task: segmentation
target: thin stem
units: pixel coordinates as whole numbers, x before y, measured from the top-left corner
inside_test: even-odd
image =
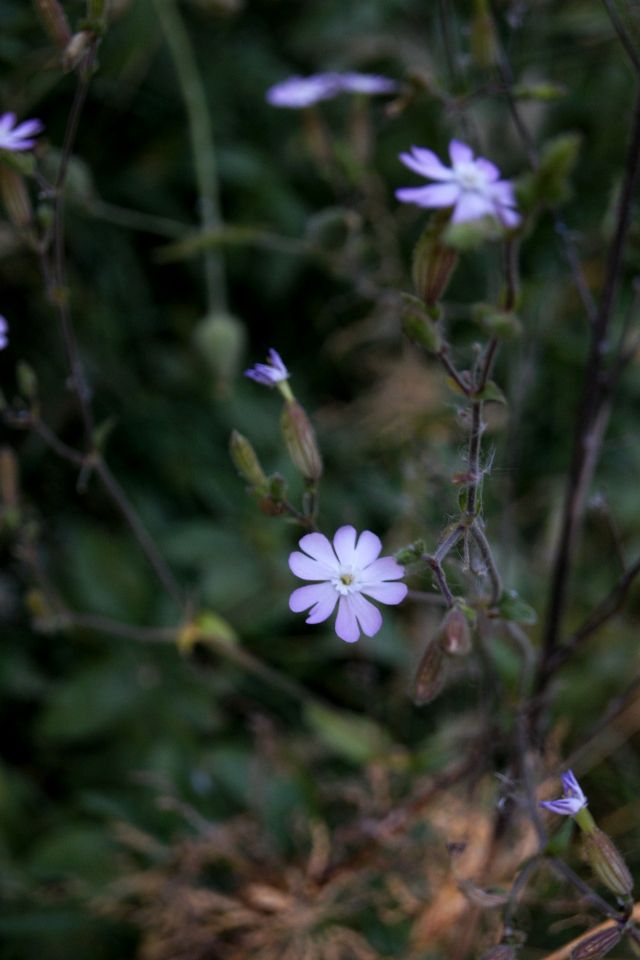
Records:
[[[469,396],[470,392],[470,386],[465,380],[463,374],[459,372],[451,360],[449,354],[449,349],[447,345],[443,345],[437,355],[448,374],[465,396]]]
[[[544,648],[536,693],[542,692],[549,677],[548,664],[557,647],[568,598],[569,577],[575,544],[582,519],[586,494],[600,451],[603,429],[603,411],[608,395],[608,382],[606,368],[607,339],[623,265],[623,260],[631,219],[631,207],[640,168],[640,87],[636,93],[632,134],[629,146],[623,187],[618,206],[616,231],[610,252],[604,286],[598,312],[593,327],[590,354],[586,366],[582,398],[577,420],[574,447],[563,511],[562,527],[554,561],[544,640]]]
[[[480,462],[481,438],[483,430],[482,415],[483,401],[474,401],[471,406],[471,425],[468,450],[468,471],[470,480],[468,487],[466,513],[469,518],[475,517],[478,505],[478,496],[481,471]]]
[[[589,902],[605,916],[611,919],[618,921],[623,920],[623,915],[612,907],[589,886],[568,866],[562,861],[556,858],[549,858],[547,861],[554,871],[566,881],[576,888]]]
[[[451,550],[459,540],[462,535],[463,529],[461,524],[452,530],[439,545],[434,555],[423,554],[423,559],[433,572],[439,589],[448,607],[452,607],[454,603],[454,597],[448,585],[447,579],[441,564]]]
[[[187,112],[192,151],[199,196],[201,225],[203,233],[221,225],[217,169],[213,132],[203,84],[195,63],[194,51],[177,6],[174,0],[154,0],[161,26],[173,60]],[[226,308],[226,285],[222,255],[212,248],[205,248],[203,253],[208,312],[224,312]]]
[[[603,0],[603,2],[615,31],[637,74],[640,75],[640,60],[624,23],[620,18],[614,5],[612,0]]]
[[[100,455],[95,458],[94,468],[112,499],[129,525],[135,537],[162,585],[178,606],[182,607],[184,603],[182,592],[170,569],[136,511],[130,502],[124,490]]]
[[[498,603],[502,594],[502,582],[494,560],[490,545],[482,529],[476,519],[471,525],[469,529],[478,547],[483,560],[486,566],[492,589],[490,601],[492,606],[496,606]]]

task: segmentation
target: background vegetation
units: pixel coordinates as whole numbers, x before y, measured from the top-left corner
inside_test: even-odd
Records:
[[[56,311],[48,301],[36,252],[8,215],[0,224],[0,309],[10,322],[10,346],[0,357],[2,390],[7,400],[0,466],[2,500],[0,849],[4,906],[0,924],[7,960],[85,958],[331,960],[477,956],[500,938],[500,905],[487,904],[489,885],[508,890],[533,841],[526,816],[519,817],[502,847],[494,811],[517,795],[520,656],[499,631],[456,670],[439,701],[418,709],[411,700],[412,674],[442,611],[417,599],[387,613],[380,635],[347,647],[326,624],[310,629],[286,605],[294,583],[286,563],[300,530],[259,510],[228,458],[231,428],[249,436],[268,472],[281,472],[298,498],[302,488],[279,437],[279,398],[241,377],[242,369],[276,346],[287,362],[297,394],[313,416],[325,460],[319,524],[328,535],[345,522],[378,531],[388,553],[422,536],[432,550],[457,501],[450,477],[463,468],[465,431],[441,368],[402,337],[400,290],[410,290],[411,250],[425,221],[425,212],[396,204],[393,189],[416,182],[396,158],[414,142],[444,154],[452,135],[471,142],[526,190],[532,156],[563,146],[522,242],[521,336],[502,346],[495,374],[510,407],[491,406],[487,447],[495,452],[483,510],[504,579],[540,616],[526,628],[536,649],[540,640],[588,342],[588,325],[567,258],[567,232],[595,298],[602,288],[633,109],[635,73],[604,3],[593,0],[422,3],[415,0],[304,3],[279,0],[112,0],[68,172],[65,229],[71,311],[105,460],[175,579],[184,608],[163,586],[99,475],[59,455],[27,411],[34,409],[61,443],[82,451],[83,430]],[[535,782],[572,762],[597,813],[634,868],[640,863],[637,661],[638,597],[631,588],[624,610],[578,648],[556,677],[544,731],[544,762],[531,759]],[[634,357],[620,382],[576,557],[565,634],[578,627],[634,560],[640,543],[638,410],[640,386]],[[78,78],[61,70],[59,54],[33,4],[4,0],[0,8],[1,108],[45,121],[37,169],[54,181]],[[403,82],[398,98],[339,98],[319,107],[332,160],[319,158],[318,133],[300,113],[268,106],[264,90],[289,75],[330,69],[375,71]],[[201,213],[182,84],[177,73],[170,14],[184,25],[189,63],[200,73],[213,130],[222,222],[198,238]],[[543,957],[587,927],[585,900],[553,874],[540,869],[514,924],[528,936],[522,957]],[[465,253],[447,298],[451,339],[464,359],[478,336],[469,305],[499,295],[500,248],[490,245]],[[611,336],[638,325],[634,280],[640,267],[640,231],[633,221]],[[633,3],[612,5],[635,52],[640,26]],[[28,189],[41,224],[51,221],[53,200],[32,178]],[[588,879],[567,825],[555,849]],[[81,29],[85,3],[63,3],[74,32]],[[203,248],[219,279],[209,296],[203,277]],[[191,618],[206,616],[198,641],[181,629]],[[431,593],[431,576],[416,569],[410,586]],[[512,121],[513,102],[532,139],[528,146]],[[464,576],[452,563],[450,576],[465,590]]]

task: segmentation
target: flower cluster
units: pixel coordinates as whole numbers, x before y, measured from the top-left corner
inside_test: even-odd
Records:
[[[400,154],[400,159],[404,165],[418,174],[436,182],[427,186],[400,189],[396,191],[397,200],[427,208],[453,208],[451,223],[458,224],[468,222],[487,216],[494,217],[506,228],[515,228],[520,222],[520,217],[516,210],[516,202],[513,183],[500,179],[500,170],[490,161],[481,157],[474,158],[474,153],[468,145],[454,139],[450,142],[449,151],[452,167],[446,167],[432,150],[414,146],[410,152]]]
[[[572,771],[569,770],[561,775],[561,779],[563,791],[563,797],[552,801],[540,801],[539,805],[557,814],[568,816],[575,816],[578,812],[586,807],[588,802],[586,797]]]
[[[338,604],[335,628],[337,635],[346,642],[353,643],[359,639],[361,631],[368,636],[375,636],[383,622],[380,612],[366,597],[391,605],[399,604],[407,595],[407,585],[396,582],[404,576],[404,569],[391,556],[379,557],[382,547],[380,539],[372,531],[364,530],[356,541],[356,529],[348,524],[338,529],[332,543],[321,533],[309,533],[298,542],[302,552],[296,551],[289,556],[289,568],[300,579],[316,582],[297,589],[290,595],[289,608],[295,612],[310,610],[305,622],[312,624],[323,622],[329,618]]]
[[[364,74],[355,72],[343,73],[328,72],[312,75],[307,77],[293,76],[272,86],[267,90],[266,99],[273,106],[295,109],[305,108],[323,100],[331,99],[342,93],[349,93],[371,95],[394,93],[399,87],[396,81],[378,75]]]
[[[43,125],[40,120],[32,119],[16,124],[17,117],[14,113],[8,112],[0,116],[0,149],[16,152],[29,150],[37,144],[35,138],[43,129]]]

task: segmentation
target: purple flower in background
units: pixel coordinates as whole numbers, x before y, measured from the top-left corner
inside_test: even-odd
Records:
[[[4,316],[0,315],[0,350],[5,349],[8,345],[9,341],[8,334],[8,322]]]
[[[0,116],[0,148],[15,152],[29,150],[36,144],[35,136],[43,130],[43,125],[40,120],[31,119],[16,125],[16,114],[8,112]]]
[[[282,381],[288,379],[289,373],[280,355],[275,349],[271,348],[268,352],[268,362],[265,364],[261,363],[257,363],[251,368],[245,371],[245,376],[264,386],[271,387]]]
[[[413,147],[411,152],[400,154],[402,163],[415,172],[438,183],[422,187],[398,189],[395,196],[401,201],[428,208],[440,208],[453,207],[451,222],[455,224],[469,222],[488,215],[496,218],[507,228],[517,227],[521,219],[516,210],[516,201],[512,182],[500,179],[500,170],[490,161],[481,157],[474,158],[472,148],[457,140],[452,140],[449,147],[452,168],[444,166],[435,153],[425,148]]]
[[[336,82],[336,74],[326,73],[307,77],[293,76],[272,86],[267,90],[266,99],[273,106],[298,109],[310,106],[320,101],[334,97],[339,92]]]
[[[298,109],[310,106],[320,101],[332,98],[343,92],[357,93],[366,95],[387,94],[395,92],[399,86],[396,81],[377,75],[362,74],[355,72],[341,74],[332,72],[312,75],[307,77],[293,76],[270,87],[266,94],[267,101],[274,106]]]
[[[349,525],[338,529],[332,543],[321,533],[309,533],[301,538],[299,545],[304,552],[293,552],[289,558],[289,568],[302,580],[319,581],[297,589],[290,595],[289,606],[294,613],[310,610],[305,622],[312,624],[323,622],[331,616],[337,603],[338,607],[335,629],[338,636],[348,643],[358,641],[361,629],[367,636],[375,636],[383,622],[379,611],[365,596],[389,605],[399,604],[406,597],[407,587],[404,583],[395,583],[404,576],[404,569],[391,557],[378,557],[382,548],[380,539],[370,531],[363,531],[356,542],[356,529]]]
[[[388,78],[378,75],[351,72],[345,74],[337,75],[340,89],[346,92],[356,93],[368,95],[389,94],[396,92],[399,86],[397,82]]]
[[[562,786],[563,790],[563,797],[559,799],[551,801],[540,801],[540,806],[560,815],[573,816],[586,806],[588,802],[586,797],[572,771],[569,770],[561,775]]]

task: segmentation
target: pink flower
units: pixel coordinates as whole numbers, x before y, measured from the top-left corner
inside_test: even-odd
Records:
[[[378,557],[382,548],[380,539],[372,532],[366,530],[361,533],[356,544],[356,529],[349,525],[338,528],[332,543],[321,533],[311,533],[302,537],[298,544],[304,552],[293,552],[289,558],[289,566],[293,573],[301,579],[315,582],[297,589],[290,595],[289,608],[295,612],[310,610],[305,622],[312,624],[323,622],[331,616],[337,603],[338,609],[335,626],[336,633],[343,640],[350,643],[357,641],[362,630],[367,636],[375,636],[383,622],[380,612],[366,597],[391,605],[399,604],[406,597],[407,587],[404,583],[391,582],[402,578],[405,570],[391,557]]]
[[[428,208],[453,208],[451,222],[455,224],[469,222],[487,216],[495,217],[507,228],[516,227],[520,222],[520,217],[516,210],[516,202],[513,184],[506,180],[500,180],[500,170],[490,161],[481,157],[474,158],[472,148],[457,140],[452,140],[449,149],[452,167],[446,167],[431,150],[414,146],[411,152],[400,154],[402,163],[415,172],[438,183],[415,188],[403,188],[396,191],[396,196],[400,201]]]
[[[28,120],[16,125],[16,114],[8,112],[0,116],[0,148],[14,152],[29,150],[36,144],[35,136],[43,130],[43,125],[40,120],[34,119]]]
[[[257,363],[251,368],[244,372],[245,376],[264,386],[273,387],[278,383],[288,379],[289,373],[280,355],[275,349],[271,348],[268,352],[268,362],[265,364],[261,363]]]

